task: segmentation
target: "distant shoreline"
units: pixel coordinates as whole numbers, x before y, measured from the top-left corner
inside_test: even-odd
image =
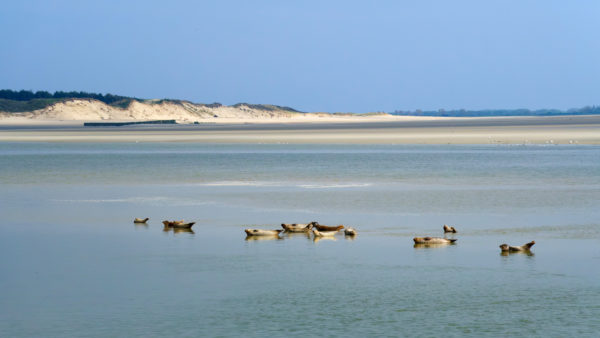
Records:
[[[209,123],[174,125],[148,125],[93,128],[84,128],[81,122],[72,121],[37,123],[4,123],[0,119],[0,142],[187,142],[210,143],[242,143],[339,144],[600,144],[600,115],[576,116],[520,117],[452,118],[424,118],[414,117],[406,119],[385,118],[381,119],[339,119],[334,122],[326,120],[299,121],[254,119],[252,123],[237,120]]]

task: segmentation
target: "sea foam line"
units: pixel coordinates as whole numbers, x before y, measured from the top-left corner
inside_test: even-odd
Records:
[[[339,184],[328,184],[324,183],[326,184],[302,184],[297,186],[302,188],[309,189],[322,189],[341,188],[346,188],[367,187],[373,185],[369,183],[361,183]]]
[[[136,203],[141,204],[146,203],[155,204],[160,203],[160,205],[181,206],[191,206],[213,204],[213,201],[201,201],[194,199],[179,198],[157,197],[131,197],[133,198],[110,199],[53,199],[52,201],[58,202],[77,203]]]
[[[214,182],[199,183],[196,185],[203,186],[282,186],[283,184],[276,182],[253,181],[218,181]]]

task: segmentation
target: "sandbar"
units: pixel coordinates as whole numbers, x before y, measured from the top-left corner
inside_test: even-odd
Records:
[[[424,118],[417,117],[392,119],[347,119],[332,121],[316,121],[294,122],[271,120],[255,120],[251,123],[236,121],[194,124],[143,126],[104,127],[83,127],[81,121],[43,122],[26,123],[22,121],[0,122],[0,142],[184,142],[217,143],[328,144],[600,144],[600,115],[595,115],[575,116],[455,118],[450,117]]]

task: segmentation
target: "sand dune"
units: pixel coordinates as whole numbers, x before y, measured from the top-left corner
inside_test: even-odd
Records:
[[[207,122],[232,123],[258,122],[263,123],[334,121],[384,120],[388,119],[397,120],[402,118],[384,114],[371,114],[363,115],[316,113],[302,113],[284,109],[280,107],[263,105],[258,107],[250,105],[224,106],[219,106],[196,104],[184,101],[157,101],[147,100],[142,102],[134,101],[125,109],[108,105],[102,102],[91,99],[73,99],[56,103],[45,108],[33,111],[20,113],[6,113],[0,112],[0,123],[37,123],[99,121],[124,121],[175,120],[179,123]]]

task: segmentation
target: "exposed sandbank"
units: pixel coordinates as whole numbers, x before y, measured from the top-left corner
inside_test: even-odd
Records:
[[[312,143],[383,144],[592,144],[600,144],[600,116],[557,116],[553,117],[507,117],[485,118],[440,118],[380,119],[366,120],[350,118],[334,122],[320,120],[301,123],[255,120],[253,124],[229,123],[190,125],[140,127],[115,127],[83,128],[80,123],[69,122],[65,123],[35,124],[4,123],[0,120],[0,141],[25,142],[37,141],[44,142],[190,142],[213,143]]]

